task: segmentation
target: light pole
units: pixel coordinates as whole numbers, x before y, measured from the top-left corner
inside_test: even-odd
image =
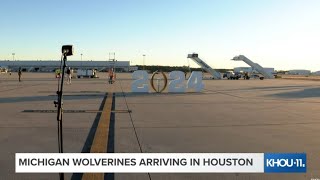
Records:
[[[109,52],[109,67],[111,71],[111,68],[115,68],[115,63],[116,59],[115,56],[115,52],[111,52],[113,53]],[[110,57],[113,56],[113,58]]]
[[[15,62],[14,64],[15,57],[15,53],[12,53],[13,61],[13,68],[14,66]]]
[[[145,70],[145,56],[147,55],[143,54],[143,70]]]
[[[81,52],[81,68],[82,66],[82,58],[83,54]]]
[[[109,52],[109,61],[115,61],[115,52],[111,52],[113,53]],[[110,57],[113,56],[113,58]]]
[[[115,60],[114,65],[113,71],[115,74],[116,70],[116,66],[117,60]]]

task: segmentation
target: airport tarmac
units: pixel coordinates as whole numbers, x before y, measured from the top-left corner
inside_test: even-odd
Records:
[[[273,79],[275,80],[204,80],[205,88],[202,93],[191,93],[179,94],[159,93],[139,94],[131,93],[131,74],[118,73],[116,83],[111,85],[107,84],[107,73],[100,73],[98,79],[74,79],[71,85],[64,85],[64,109],[71,113],[64,113],[63,120],[64,142],[64,152],[89,152],[92,148],[101,113],[108,98],[114,95],[110,121],[108,125],[109,129],[101,132],[108,133],[106,141],[100,142],[108,152],[145,153],[169,152],[176,153],[182,152],[199,153],[232,153],[297,152],[307,152],[307,174],[165,174],[106,174],[104,179],[129,180],[144,180],[203,179],[218,180],[229,179],[233,180],[258,179],[266,180],[281,179],[299,180],[303,179],[320,178],[320,83],[316,81]],[[43,153],[58,152],[57,129],[56,113],[47,112],[23,112],[26,111],[55,110],[53,102],[56,98],[57,80],[52,73],[23,73],[22,82],[18,82],[17,74],[0,74],[0,179],[58,179],[58,174],[15,174],[15,153],[21,152],[39,152]],[[80,174],[65,174],[66,179],[78,179],[84,176]],[[76,112],[83,109],[88,112]]]

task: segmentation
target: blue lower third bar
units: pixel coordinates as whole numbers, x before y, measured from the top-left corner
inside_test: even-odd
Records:
[[[265,153],[264,156],[264,172],[267,173],[306,173],[307,171],[307,160],[306,153]]]

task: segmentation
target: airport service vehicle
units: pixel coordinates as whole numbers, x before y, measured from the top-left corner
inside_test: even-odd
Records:
[[[264,76],[257,74],[252,74],[251,77],[255,79],[258,79],[263,80],[264,78]]]
[[[0,67],[0,73],[7,73],[8,72],[8,68],[6,67]]]
[[[98,78],[96,72],[96,70],[94,69],[78,69],[77,72],[77,77],[80,78]]]
[[[249,78],[256,79],[264,80],[265,77],[263,75],[259,74],[253,74],[245,73],[243,77],[245,81],[246,80],[247,80],[251,79]]]
[[[223,76],[223,78],[225,78],[233,80],[239,80],[240,77],[241,79],[241,74],[237,73],[235,73],[232,71],[227,71]]]

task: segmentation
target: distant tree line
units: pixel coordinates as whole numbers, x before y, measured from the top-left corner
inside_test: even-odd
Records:
[[[202,68],[190,68],[187,66],[159,66],[155,65],[149,66],[150,65],[145,66],[141,65],[134,65],[137,66],[139,70],[146,70],[150,72],[161,71],[165,72],[178,71],[186,72],[195,71],[203,71]],[[225,73],[227,71],[231,71],[234,69],[214,69],[217,71],[221,73]]]

